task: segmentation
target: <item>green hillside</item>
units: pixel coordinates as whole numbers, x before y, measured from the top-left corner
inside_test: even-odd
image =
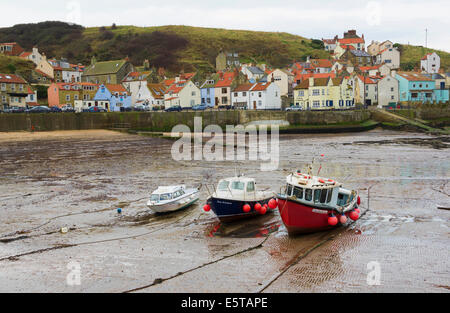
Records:
[[[239,52],[242,62],[266,63],[275,67],[281,67],[286,66],[296,60],[303,60],[309,55],[313,57],[328,58],[329,54],[322,49],[323,45],[320,41],[305,38],[287,33],[271,32],[263,32],[182,26],[137,27],[133,26],[117,26],[86,28],[61,22],[44,22],[35,24],[22,24],[7,28],[0,28],[0,42],[16,41],[29,51],[35,45],[49,57],[65,57],[73,63],[89,64],[91,58],[94,54],[98,60],[108,60],[124,58],[128,56],[133,64],[140,65],[148,58],[152,67],[163,67],[171,71],[178,71],[182,69],[186,71],[197,70],[208,71],[214,68],[215,58],[221,49]],[[413,68],[419,64],[421,58],[426,52],[435,50],[405,45],[398,45],[402,51],[402,68]],[[438,51],[441,58],[442,67],[450,68],[450,53]]]
[[[409,45],[395,44],[394,46],[398,47],[401,53],[401,68],[404,70],[412,70],[420,68],[420,61],[422,57],[428,53],[435,52],[440,56],[441,60],[441,68],[447,71],[450,71],[450,53],[438,50],[422,47],[424,46],[413,46]]]
[[[9,74],[14,74],[16,73],[26,77],[28,77],[33,69],[35,68],[35,64],[31,61],[27,61],[18,57],[11,57],[0,54],[0,73]]]

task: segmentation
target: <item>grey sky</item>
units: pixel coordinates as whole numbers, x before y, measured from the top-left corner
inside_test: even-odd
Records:
[[[337,33],[340,37],[346,29],[357,29],[358,34],[364,33],[366,41],[390,39],[394,42],[409,43],[416,45],[425,45],[425,27],[428,31],[428,47],[450,51],[450,0],[400,0],[394,1],[382,0],[374,1],[342,0],[338,1],[332,0],[305,1],[301,0],[263,0],[229,1],[182,0],[159,1],[149,0],[113,0],[105,1],[81,0],[22,0],[18,2],[1,0],[0,12],[4,13],[0,22],[0,27],[8,27],[15,24],[54,20],[74,22],[87,26],[118,25],[152,26],[165,25],[189,25],[193,26],[287,32],[311,38],[333,38]]]

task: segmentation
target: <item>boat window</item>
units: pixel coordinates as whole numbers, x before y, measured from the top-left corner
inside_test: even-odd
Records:
[[[291,196],[292,194],[293,186],[288,184],[287,186],[286,193],[287,196]]]
[[[180,196],[185,194],[184,190],[179,190],[179,192]]]
[[[338,195],[338,199],[337,204],[338,206],[342,206],[346,204],[348,199],[348,195],[340,193]]]
[[[229,182],[227,181],[223,181],[219,183],[218,188],[219,191],[224,191],[228,190]]]
[[[159,200],[159,194],[153,194],[152,196],[151,194],[151,198],[150,201],[158,202]]]
[[[303,197],[303,188],[298,187],[294,187],[293,193],[293,197],[294,196],[298,199],[302,199]]]
[[[180,195],[180,191],[176,191],[173,195],[173,198],[177,198],[180,197],[181,193]]]
[[[170,193],[166,193],[168,194],[162,194],[160,198],[162,200],[160,201],[171,200],[172,198],[172,194]]]
[[[321,193],[321,190],[320,189],[316,189],[315,191],[314,189],[314,202],[319,202],[320,197]]]
[[[232,189],[235,190],[244,190],[244,184],[245,186],[244,182],[237,181],[233,181],[232,184]]]
[[[255,186],[254,182],[248,182],[247,185],[247,192],[251,192],[255,191]]]
[[[305,189],[305,200],[310,201],[312,200],[312,189]]]
[[[322,189],[324,190],[321,190],[320,202],[323,203],[325,203],[326,202],[328,190],[326,189]]]
[[[331,201],[333,190],[334,189],[329,189],[328,192],[327,199],[327,203],[330,203]]]

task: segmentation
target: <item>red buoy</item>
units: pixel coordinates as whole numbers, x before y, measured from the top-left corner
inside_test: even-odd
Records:
[[[263,215],[266,214],[267,210],[267,209],[265,206],[261,207],[260,211],[258,212]]]
[[[359,218],[359,214],[355,211],[354,210],[350,212],[349,217],[354,221],[355,221]]]
[[[341,215],[339,219],[339,220],[341,224],[345,224],[347,221],[347,217],[345,215]]]
[[[260,203],[256,203],[254,207],[254,208],[256,211],[260,211],[262,207]]]
[[[319,182],[323,184],[326,182],[322,179],[319,179]]]
[[[328,217],[328,223],[330,226],[334,226],[337,225],[338,221],[338,218],[336,216],[332,215]]]
[[[359,195],[357,198],[357,205],[360,205],[361,204],[361,200]]]
[[[268,204],[269,206],[269,208],[273,209],[277,208],[278,205],[276,200],[275,199],[271,199]]]
[[[206,206],[205,204],[203,208],[205,212],[209,212],[211,209],[210,205],[208,204],[206,204]]]
[[[250,212],[251,210],[251,208],[249,204],[245,204],[243,207],[243,211],[246,213]]]
[[[358,214],[359,216],[360,214],[361,213],[359,208],[355,208],[355,210]]]

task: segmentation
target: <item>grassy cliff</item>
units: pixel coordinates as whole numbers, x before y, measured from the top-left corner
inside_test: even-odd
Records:
[[[78,25],[71,25],[61,22],[44,22],[35,24],[22,24],[7,28],[0,28],[0,42],[16,41],[29,51],[35,45],[48,56],[60,58],[65,57],[74,63],[80,62],[88,64],[94,54],[98,60],[108,60],[129,57],[133,64],[141,65],[145,59],[149,59],[151,65],[157,67],[164,67],[172,71],[177,71],[183,69],[187,71],[198,69],[207,71],[213,69],[216,57],[221,49],[239,52],[242,62],[263,62],[276,67],[283,67],[295,60],[303,60],[309,55],[313,57],[328,58],[329,54],[323,50],[321,42],[287,33],[271,32],[263,32],[182,26],[137,27],[133,26],[116,26],[84,28]],[[435,50],[406,45],[399,45],[402,53],[402,68],[413,68],[420,63],[420,58],[428,52]],[[443,68],[450,68],[450,53],[439,51]]]

